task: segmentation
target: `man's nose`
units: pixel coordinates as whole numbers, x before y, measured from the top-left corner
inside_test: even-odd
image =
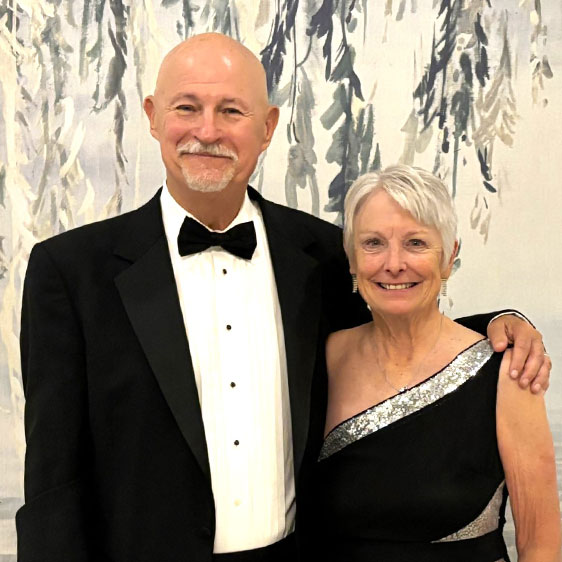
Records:
[[[221,133],[218,117],[213,109],[205,109],[200,115],[198,126],[194,132],[194,136],[201,142],[207,144],[211,144],[219,140]]]

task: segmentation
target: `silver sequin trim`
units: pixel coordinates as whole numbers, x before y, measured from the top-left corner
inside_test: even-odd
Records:
[[[499,524],[499,515],[503,497],[503,491],[505,484],[505,480],[503,480],[487,505],[478,517],[461,529],[445,537],[433,542],[439,543],[470,539],[482,536],[497,529]]]
[[[476,343],[461,353],[448,365],[442,370],[417,386],[396,395],[343,422],[331,431],[326,438],[320,452],[319,461],[324,460],[347,446],[435,402],[455,390],[465,382],[477,374],[481,368],[493,354],[493,349],[488,339],[484,339]]]

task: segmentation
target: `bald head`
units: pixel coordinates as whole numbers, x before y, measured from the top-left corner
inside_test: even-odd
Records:
[[[278,121],[279,109],[268,104],[265,69],[252,52],[235,40],[217,33],[208,33],[195,36],[179,44],[166,55],[159,70],[155,93],[145,99],[144,108],[150,120],[151,134],[158,140],[167,173],[167,185],[177,201],[193,202],[193,192],[221,192],[225,201],[231,196],[236,205],[240,204],[259,157],[269,144]],[[193,205],[184,207],[193,210]]]
[[[191,37],[175,46],[164,58],[161,64],[157,78],[155,92],[155,96],[168,89],[170,82],[177,79],[177,70],[180,65],[189,74],[197,73],[196,80],[213,82],[221,74],[225,77],[231,73],[239,72],[247,78],[247,82],[251,84],[256,101],[265,107],[268,103],[267,83],[265,70],[260,60],[247,48],[239,42],[225,35],[218,33],[205,33]],[[208,69],[208,73],[202,73],[202,69]]]

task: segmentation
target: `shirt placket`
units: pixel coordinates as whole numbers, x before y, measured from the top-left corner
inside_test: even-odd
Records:
[[[237,263],[238,259],[220,250],[215,256],[215,279],[217,280],[216,295],[217,324],[220,355],[219,368],[221,380],[220,386],[223,397],[223,431],[222,442],[229,459],[229,475],[223,475],[228,481],[226,488],[226,508],[232,513],[231,522],[241,521],[245,518],[244,514],[248,508],[247,484],[248,472],[247,454],[248,448],[248,434],[244,404],[247,404],[247,378],[242,367],[243,359],[246,355],[248,318],[242,309],[243,296],[239,292],[245,288],[242,278],[244,264]]]

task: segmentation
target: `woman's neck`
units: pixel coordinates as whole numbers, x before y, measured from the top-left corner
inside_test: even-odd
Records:
[[[408,365],[420,360],[428,355],[435,348],[443,328],[444,318],[437,307],[429,313],[425,312],[423,316],[400,316],[392,317],[373,314],[373,322],[371,330],[367,337],[379,362],[384,363],[390,362],[395,365]]]

